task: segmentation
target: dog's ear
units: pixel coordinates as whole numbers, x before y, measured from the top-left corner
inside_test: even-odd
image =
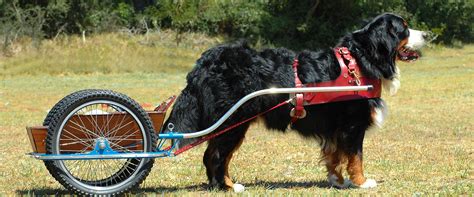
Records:
[[[390,17],[377,17],[367,25],[360,31],[355,32],[353,36],[360,46],[365,52],[364,60],[364,64],[371,64],[366,66],[367,69],[371,69],[371,72],[375,74],[377,78],[382,78],[391,79],[394,75],[396,71],[395,68],[395,63],[397,52],[397,48],[400,41],[396,34],[393,33],[393,26]]]

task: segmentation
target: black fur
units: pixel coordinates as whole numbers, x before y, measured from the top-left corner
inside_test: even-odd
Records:
[[[339,76],[340,68],[332,49],[313,51],[306,50],[298,53],[284,48],[268,49],[257,51],[251,48],[244,42],[216,46],[204,52],[194,68],[187,76],[187,85],[177,99],[170,116],[165,124],[174,123],[176,131],[196,131],[208,128],[241,98],[255,91],[272,87],[294,87],[294,76],[292,64],[296,57],[299,61],[299,76],[303,83],[319,82],[333,80]],[[371,114],[374,107],[380,107],[384,102],[379,98],[376,99],[358,100],[306,106],[307,117],[291,124],[291,128],[306,137],[319,138],[323,151],[341,151],[346,154],[356,154],[362,156],[362,146],[365,132],[373,122]],[[401,17],[391,14],[382,14],[361,29],[347,35],[336,45],[348,47],[360,66],[363,74],[369,77],[391,79],[395,73],[395,59],[400,42],[408,37],[408,30]],[[211,185],[225,188],[224,177],[227,160],[239,145],[244,137],[249,124],[245,124],[210,141],[204,157],[204,163],[207,169],[207,174]],[[221,126],[219,130],[263,111],[289,98],[288,94],[262,96],[254,99],[244,105]],[[266,127],[272,129],[285,132],[290,124],[289,113],[292,106],[286,105],[263,116]],[[182,145],[190,142],[183,141]]]

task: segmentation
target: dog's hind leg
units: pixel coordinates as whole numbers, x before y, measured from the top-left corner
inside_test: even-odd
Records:
[[[234,184],[231,179],[229,173],[229,164],[235,151],[238,149],[243,142],[246,132],[249,126],[249,123],[240,126],[229,131],[225,134],[214,139],[210,141],[204,155],[203,161],[206,168],[206,173],[208,177],[209,183],[211,187],[216,187],[222,189],[228,190],[232,190],[236,192],[241,192],[245,189],[242,185],[238,184]]]
[[[343,165],[347,159],[344,154],[340,151],[338,150],[334,151],[330,150],[323,150],[322,153],[323,157],[323,161],[324,161],[327,169],[328,175],[328,180],[332,187],[333,186],[339,188],[346,188],[350,186],[350,182],[349,181],[344,179],[343,174],[344,167]]]
[[[362,188],[372,188],[377,186],[376,181],[372,179],[368,179],[364,177],[363,172],[363,170],[362,153],[360,152],[356,154],[350,154],[347,156],[348,158],[347,172],[348,172],[350,179],[351,180],[353,185]]]
[[[368,179],[364,176],[363,167],[363,143],[366,127],[359,127],[355,126],[347,130],[350,137],[345,138],[342,142],[343,146],[342,150],[344,150],[345,157],[347,158],[347,171],[351,182],[353,186],[361,188],[371,188],[376,187],[376,181],[372,179]]]

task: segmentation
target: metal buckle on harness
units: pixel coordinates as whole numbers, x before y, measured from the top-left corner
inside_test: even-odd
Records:
[[[301,93],[297,93],[293,96],[292,94],[291,103],[294,107],[291,110],[289,115],[293,118],[292,122],[296,121],[298,119],[302,119],[306,117],[306,111],[304,108],[304,95]]]
[[[305,109],[301,110],[301,114],[298,116],[296,116],[296,109],[294,108],[292,108],[290,112],[290,117],[298,119],[302,119],[306,117],[306,113],[307,114]]]
[[[349,54],[349,52],[347,48],[343,47],[342,47],[338,49],[338,51],[341,55],[345,55]]]
[[[355,78],[355,82],[357,86],[360,86],[361,82],[360,81],[360,75],[354,70],[348,69],[349,74],[353,76]]]

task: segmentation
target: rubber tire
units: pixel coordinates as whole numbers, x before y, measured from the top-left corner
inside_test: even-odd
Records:
[[[48,113],[43,122],[43,126],[45,126],[50,127],[51,119],[57,114],[59,110],[65,107],[65,103],[68,102],[74,98],[75,98],[82,94],[82,92],[89,91],[91,90],[87,89],[83,90],[77,91],[68,95],[55,104]],[[54,172],[59,171],[53,163],[53,161],[45,160],[43,161],[47,169],[50,173],[56,180],[58,180],[57,173],[52,173],[50,172]],[[50,154],[52,152],[46,152]]]
[[[57,131],[67,115],[77,107],[87,102],[98,100],[108,100],[119,103],[128,108],[136,115],[144,127],[146,136],[148,140],[147,153],[156,149],[156,136],[150,118],[140,105],[135,101],[126,95],[109,90],[104,90],[88,89],[75,92],[65,97],[61,100],[50,110],[43,123],[44,126],[48,126],[48,131],[46,139],[46,150],[49,155],[53,152],[54,143],[57,136]],[[44,162],[50,174],[67,189],[79,195],[108,195],[118,195],[138,186],[148,175],[154,163],[154,159],[144,159],[145,162],[141,169],[135,169],[139,171],[134,178],[122,186],[112,191],[108,191],[103,193],[97,193],[84,189],[69,178],[65,172],[58,167],[59,163],[56,161],[46,161]],[[116,174],[106,179],[120,178],[129,175],[123,174]],[[117,172],[124,172],[120,170]]]

